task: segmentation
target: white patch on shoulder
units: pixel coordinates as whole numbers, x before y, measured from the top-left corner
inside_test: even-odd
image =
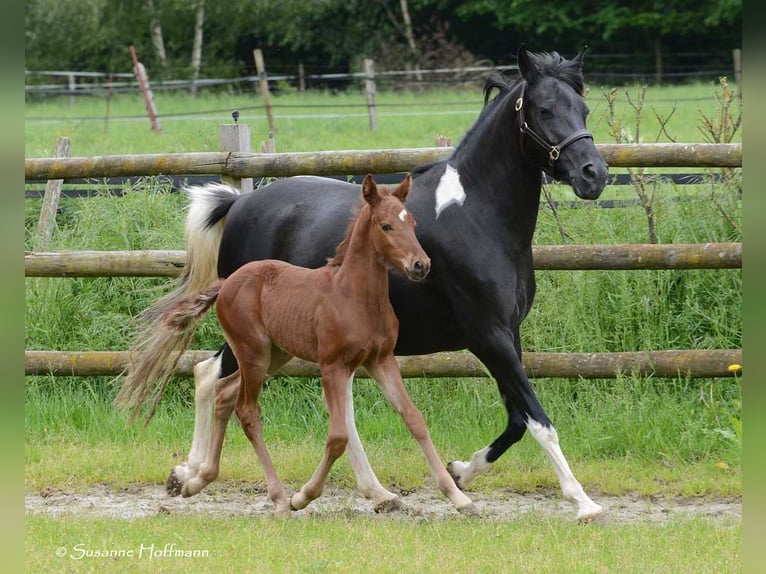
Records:
[[[407,211],[406,209],[402,209],[398,216],[401,221],[404,222],[406,219]]]
[[[460,178],[458,170],[448,164],[444,173],[440,180],[435,193],[435,210],[437,219],[442,211],[452,204],[457,204],[462,206],[465,200],[466,196],[465,192],[460,182]]]

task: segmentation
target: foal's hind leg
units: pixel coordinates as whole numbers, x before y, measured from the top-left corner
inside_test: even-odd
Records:
[[[270,365],[273,348],[265,334],[249,333],[248,342],[235,349],[241,372],[242,380],[236,411],[244,432],[254,448],[265,475],[269,495],[275,506],[275,516],[289,514],[290,506],[284,487],[277,474],[263,439],[262,426],[258,402],[264,380]],[[278,366],[289,360],[290,356],[274,352],[274,356],[283,362]]]
[[[454,480],[442,463],[431,440],[429,432],[422,414],[411,399],[402,380],[400,371],[394,356],[390,356],[378,362],[366,366],[379,385],[387,399],[402,418],[412,435],[418,443],[436,479],[437,485],[444,495],[454,504],[458,511],[470,514],[476,513],[476,509],[473,503],[457,486]]]
[[[302,488],[291,497],[290,506],[295,510],[303,509],[312,501],[320,496],[323,491],[326,478],[334,462],[341,456],[345,449],[348,441],[348,433],[346,427],[345,411],[347,403],[347,394],[350,390],[347,383],[350,376],[348,369],[341,365],[320,365],[325,400],[329,416],[328,432],[324,456],[311,478]]]

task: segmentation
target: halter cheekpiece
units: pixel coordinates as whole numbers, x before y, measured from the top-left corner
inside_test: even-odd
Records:
[[[527,123],[525,119],[524,104],[524,98],[527,82],[523,81],[521,89],[521,93],[515,104],[515,110],[518,112],[520,133],[527,136],[547,153],[549,158],[547,170],[552,177],[555,163],[559,158],[561,153],[566,147],[579,140],[585,138],[589,138],[593,139],[592,133],[586,129],[578,130],[555,145],[550,144],[546,139],[532,129]]]

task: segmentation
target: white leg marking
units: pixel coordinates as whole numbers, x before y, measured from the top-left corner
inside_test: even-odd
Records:
[[[466,196],[465,192],[460,182],[460,177],[458,171],[453,167],[448,164],[435,192],[435,210],[437,219],[442,211],[450,205],[455,204],[462,206],[465,200]]]
[[[545,426],[530,417],[527,421],[527,427],[549,457],[559,480],[564,498],[575,503],[578,507],[577,520],[586,520],[602,513],[602,507],[590,499],[572,473],[560,447],[556,430],[551,426]]]
[[[487,455],[489,451],[489,447],[485,447],[472,455],[470,462],[454,461],[448,464],[447,468],[455,479],[457,485],[462,489],[467,488],[476,478],[490,469],[493,464],[487,461]]]
[[[212,412],[215,399],[215,393],[216,383],[221,371],[221,355],[217,355],[194,366],[195,390],[195,422],[192,443],[187,461],[176,466],[173,471],[177,479],[182,483],[195,476],[206,459],[212,428]]]
[[[348,435],[347,452],[351,466],[357,481],[357,488],[364,497],[370,499],[377,507],[397,498],[397,495],[389,491],[383,487],[372,469],[362,445],[355,424],[355,420],[352,389],[354,375],[352,374],[348,382],[348,389],[346,402],[345,417]]]

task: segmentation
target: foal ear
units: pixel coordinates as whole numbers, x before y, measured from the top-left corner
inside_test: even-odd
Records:
[[[408,173],[403,181],[399,185],[395,190],[392,195],[396,196],[403,204],[410,193],[411,187],[412,178],[410,173]]]
[[[529,83],[534,83],[538,75],[538,71],[532,60],[532,56],[526,49],[525,44],[521,44],[518,51],[517,57],[519,70],[522,77]]]
[[[374,206],[380,201],[381,197],[378,191],[377,186],[371,174],[367,174],[362,183],[362,195],[364,199],[370,206]]]

